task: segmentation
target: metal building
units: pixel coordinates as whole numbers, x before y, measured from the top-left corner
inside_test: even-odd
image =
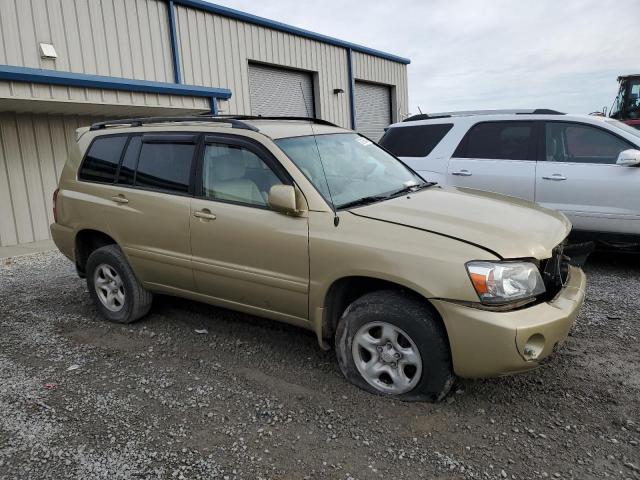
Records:
[[[52,196],[69,148],[75,141],[75,129],[106,117],[163,115],[203,112],[272,115],[316,116],[346,127],[352,127],[377,140],[385,126],[407,115],[407,59],[198,0],[0,0],[0,247],[47,239],[52,218]]]

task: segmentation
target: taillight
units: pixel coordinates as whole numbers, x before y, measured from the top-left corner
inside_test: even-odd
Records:
[[[53,194],[53,213],[54,221],[56,224],[58,219],[57,212],[57,201],[58,197],[59,189],[56,189]]]

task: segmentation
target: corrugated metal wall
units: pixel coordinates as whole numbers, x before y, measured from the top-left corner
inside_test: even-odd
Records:
[[[73,72],[168,82],[173,82],[173,72],[167,16],[167,3],[163,1],[148,0],[0,0],[0,64],[50,69]],[[39,42],[52,42],[58,53],[57,61],[39,58]]]
[[[52,209],[52,195],[67,157],[69,147],[75,143],[75,129],[100,119],[93,117],[0,113],[0,246],[4,246],[41,240],[49,238],[49,224],[53,222]]]
[[[172,83],[174,80],[167,7],[166,0],[0,0],[0,64]],[[208,99],[179,96],[135,93],[89,88],[81,88],[0,81],[0,111],[14,113],[0,113],[0,245],[11,245],[49,238],[48,226],[51,221],[51,196],[66,157],[68,144],[74,142],[74,130],[81,124],[90,123],[94,118],[57,114],[87,112],[93,115],[115,115],[139,108],[161,108],[208,109]],[[251,114],[248,67],[250,61],[308,71],[313,79],[315,115],[346,127],[350,127],[348,52],[344,48],[179,5],[176,9],[176,23],[183,81],[187,84],[230,88],[233,97],[224,105],[225,113]],[[406,65],[353,51],[353,72],[356,79],[390,85],[394,120],[402,118],[408,111]],[[39,42],[54,44],[58,54],[58,60],[40,59]],[[341,89],[345,93],[335,94],[333,89]]]
[[[349,86],[347,64],[347,53],[345,49],[259,26],[246,23],[185,7],[179,6],[177,10],[177,25],[184,83],[231,88],[233,95],[229,102],[229,113],[251,114],[248,72],[248,61],[254,61],[315,72],[316,115],[340,125],[348,126],[350,122],[348,95],[332,93],[335,88],[340,88],[347,92]]]
[[[406,117],[408,113],[408,97],[407,66],[399,63],[377,57],[375,57],[357,52],[353,52],[353,72],[355,80],[361,80],[388,85],[392,87],[391,95],[392,99],[392,117],[393,121],[399,121]]]
[[[173,82],[173,68],[167,10],[168,2],[161,0],[0,0],[0,64],[165,82]],[[350,125],[348,87],[347,51],[343,48],[183,6],[176,6],[176,18],[183,82],[188,84],[230,88],[233,95],[228,104],[227,113],[250,114],[248,61],[260,62],[314,72],[316,115],[344,126]],[[96,90],[13,83],[8,94],[6,85],[0,85],[0,98],[12,96],[105,103],[153,104],[165,100],[144,94],[120,93]],[[403,117],[407,111],[406,65],[353,51],[354,74],[356,79],[386,84],[393,87],[394,119]],[[52,42],[58,53],[58,60],[40,59],[38,47],[40,42]],[[334,94],[333,89],[343,89],[345,94]]]

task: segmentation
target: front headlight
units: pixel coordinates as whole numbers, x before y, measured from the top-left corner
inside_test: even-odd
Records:
[[[529,299],[545,292],[545,287],[537,265],[529,262],[497,262],[473,261],[466,264],[470,279],[482,303],[493,305],[497,305]]]

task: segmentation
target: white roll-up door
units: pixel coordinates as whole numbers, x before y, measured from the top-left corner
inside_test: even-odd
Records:
[[[384,134],[384,128],[388,126],[391,122],[391,105],[390,88],[387,86],[355,81],[356,130],[369,138],[377,141]]]
[[[249,80],[251,109],[252,115],[275,116],[287,116],[310,117],[314,116],[314,108],[313,79],[310,73],[256,64],[249,64]]]

